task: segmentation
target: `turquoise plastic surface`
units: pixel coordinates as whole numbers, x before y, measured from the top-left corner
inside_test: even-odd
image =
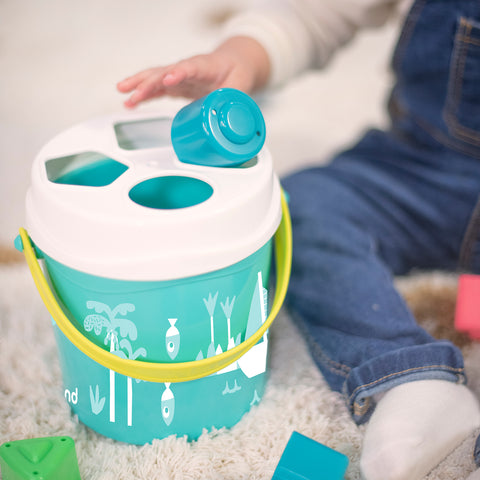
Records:
[[[148,179],[136,185],[130,190],[129,195],[130,199],[136,203],[146,207],[160,209],[173,209],[184,208],[200,204],[208,199],[213,193],[213,188],[207,183],[201,180],[191,177],[175,175],[167,175]]]
[[[141,361],[170,362],[192,361],[214,355],[233,347],[256,331],[265,319],[266,295],[271,257],[271,240],[266,245],[244,260],[221,270],[179,280],[155,282],[132,282],[93,276],[68,268],[45,255],[45,263],[53,288],[71,314],[71,321],[82,333],[100,346],[120,356]],[[63,377],[65,398],[82,422],[103,435],[128,443],[142,444],[174,434],[195,439],[206,429],[234,426],[248,410],[259,401],[264,392],[266,379],[267,336],[236,362],[217,373],[194,381],[175,383],[159,383],[140,381],[118,374],[100,365],[76,349],[54,323]]]
[[[0,448],[0,464],[3,480],[81,480],[73,438],[66,436],[53,437],[37,438],[13,441],[4,443]]]
[[[272,480],[343,480],[348,464],[348,458],[344,455],[299,433],[294,431],[290,438],[274,473]]]
[[[70,172],[64,174],[53,180],[55,183],[69,185],[100,187],[109,185],[129,168],[125,165],[112,159],[105,158],[87,165],[82,166]]]
[[[217,90],[206,96],[193,102],[180,110],[172,121],[171,134],[172,145],[179,159],[186,163],[208,166],[226,167],[239,165],[253,158],[261,149],[265,140],[265,124],[261,111],[251,97],[236,89],[225,88]]]

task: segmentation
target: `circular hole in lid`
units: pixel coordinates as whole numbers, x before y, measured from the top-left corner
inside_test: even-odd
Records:
[[[178,209],[195,206],[207,200],[213,194],[213,188],[207,183],[199,179],[185,176],[163,176],[152,178],[144,181],[134,186],[129,192],[129,196],[132,201],[142,206],[157,209]]]

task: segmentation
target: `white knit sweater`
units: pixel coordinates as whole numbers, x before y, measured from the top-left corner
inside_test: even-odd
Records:
[[[304,70],[323,67],[334,52],[349,41],[359,29],[383,25],[393,13],[406,10],[413,0],[262,0],[255,2],[255,7],[236,16],[226,25],[225,36],[242,35],[252,37],[261,43],[268,53],[271,64],[271,73],[268,86],[276,86],[285,82]]]

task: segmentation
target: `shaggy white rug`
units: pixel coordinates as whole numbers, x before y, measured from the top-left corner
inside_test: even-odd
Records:
[[[0,443],[27,438],[60,435],[68,435],[74,438],[82,480],[183,479],[207,480],[226,479],[270,479],[291,434],[295,430],[347,455],[350,461],[346,476],[350,480],[360,479],[358,463],[363,431],[351,421],[341,396],[330,391],[309,357],[303,341],[284,311],[271,328],[270,376],[264,398],[233,429],[205,433],[195,442],[189,443],[183,438],[170,437],[141,447],[119,443],[101,436],[81,424],[70,412],[64,398],[55,342],[49,316],[40,299],[27,268],[22,264],[0,266]],[[398,284],[427,326],[438,328],[438,316],[451,316],[451,306],[455,296],[456,277],[435,273],[430,275],[419,274],[400,280]],[[463,480],[475,469],[472,455],[475,436],[471,436],[428,476],[428,480]],[[480,345],[462,341],[472,389],[480,396]],[[448,325],[445,331],[453,333]]]
[[[350,419],[341,396],[330,391],[310,359],[304,343],[284,311],[271,328],[270,376],[264,399],[232,430],[206,433],[196,442],[190,444],[182,438],[169,438],[141,447],[121,444],[97,435],[73,418],[65,401],[51,322],[25,265],[0,265],[0,442],[43,436],[70,435],[75,441],[82,480],[270,479],[291,434],[295,430],[347,455],[350,461],[346,479],[360,479],[358,464],[363,432]],[[38,149],[54,134],[83,119],[119,110],[122,98],[115,92],[114,83],[124,76],[152,64],[165,63],[207,48],[218,32],[206,18],[230,5],[236,8],[250,0],[183,1],[180,9],[175,2],[111,0],[81,2],[3,0],[0,4],[0,25],[2,74],[0,84],[4,96],[0,116],[3,134],[0,140],[1,158],[11,159],[0,163],[0,240],[9,245],[22,215],[31,162]],[[330,156],[331,152],[351,141],[367,124],[381,125],[384,120],[383,100],[390,81],[387,64],[398,31],[395,23],[379,31],[364,33],[321,74],[309,75],[264,100],[262,106],[268,126],[268,139],[279,173],[284,174],[292,168]],[[455,296],[456,278],[441,274],[417,275],[399,282],[427,326],[441,335],[452,336],[451,307]],[[464,480],[475,468],[472,458],[474,438],[473,434],[430,475],[427,480]],[[480,398],[480,347],[455,336],[463,345],[471,386]]]

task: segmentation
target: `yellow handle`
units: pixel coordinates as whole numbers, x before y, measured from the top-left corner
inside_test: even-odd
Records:
[[[285,196],[282,191],[281,203],[282,207],[282,221],[274,237],[275,245],[276,271],[277,282],[273,304],[269,316],[261,327],[251,336],[237,346],[221,354],[200,360],[177,363],[157,363],[126,359],[121,358],[101,348],[79,332],[66,316],[52,292],[39,264],[29,237],[25,229],[20,229],[20,235],[26,260],[38,290],[49,312],[62,332],[78,349],[101,365],[126,376],[153,382],[178,382],[194,380],[215,373],[237,360],[259,341],[273,322],[283,303],[288,286],[291,268],[292,248],[291,221]]]

